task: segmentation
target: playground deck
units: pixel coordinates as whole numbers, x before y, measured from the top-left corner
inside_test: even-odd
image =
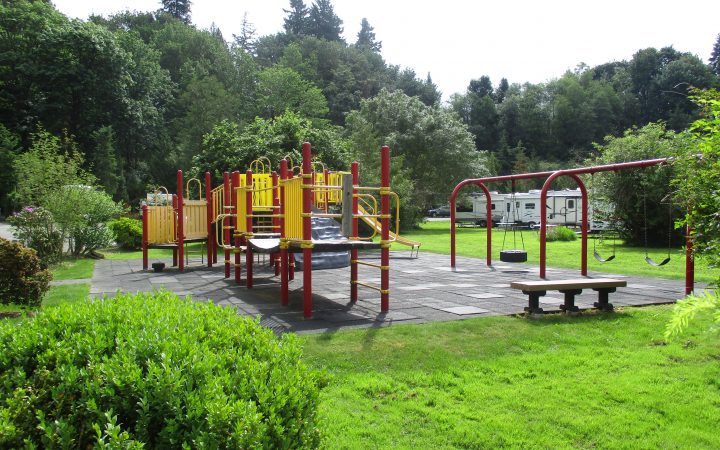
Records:
[[[302,273],[298,273],[295,280],[290,283],[290,306],[280,306],[280,284],[265,264],[256,264],[254,288],[248,289],[223,276],[222,264],[211,268],[199,267],[200,261],[191,261],[184,274],[171,267],[160,273],[140,270],[136,260],[122,261],[101,260],[96,263],[91,292],[94,297],[111,296],[119,289],[125,292],[150,291],[163,287],[183,296],[191,293],[194,300],[205,301],[212,299],[216,304],[237,308],[239,314],[261,317],[261,323],[278,332],[323,332],[347,328],[387,326],[396,323],[416,323],[456,320],[482,316],[519,314],[527,304],[527,296],[509,286],[515,280],[539,280],[539,269],[530,265],[497,263],[493,268],[485,267],[485,260],[458,257],[458,269],[450,270],[450,256],[427,253],[420,254],[418,258],[409,258],[409,252],[391,252],[390,312],[380,313],[380,299],[375,291],[360,288],[358,304],[350,305],[349,272],[347,268],[313,271],[313,319],[303,319]],[[680,280],[654,279],[608,273],[589,273],[593,277],[608,276],[627,280],[627,287],[618,289],[610,301],[617,307],[670,303],[684,296],[684,282]],[[564,298],[557,292],[548,292],[539,305],[547,312],[559,311]],[[578,278],[578,270],[547,268],[547,279]],[[590,308],[597,299],[597,293],[589,289],[576,297],[576,304],[582,309]],[[360,279],[371,282],[380,277],[376,269],[360,266]],[[373,252],[360,257],[368,260],[379,259],[379,253]]]

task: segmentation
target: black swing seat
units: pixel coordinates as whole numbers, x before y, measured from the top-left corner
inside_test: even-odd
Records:
[[[613,258],[614,260],[616,255],[614,255],[614,254],[605,259],[596,251],[595,250],[593,256],[594,254],[595,259],[602,263],[608,262],[613,260]]]
[[[649,265],[657,267],[663,266],[670,262],[671,258],[669,256],[662,261],[658,263],[653,260],[649,256],[645,256],[645,260]]]
[[[500,259],[502,262],[517,263],[526,262],[528,257],[527,256],[527,251],[523,250],[515,249],[517,250],[504,250],[500,252]]]

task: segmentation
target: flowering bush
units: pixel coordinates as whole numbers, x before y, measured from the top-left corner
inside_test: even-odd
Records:
[[[8,218],[8,223],[13,226],[13,233],[15,237],[26,246],[35,250],[42,263],[45,267],[50,264],[58,261],[62,256],[63,240],[62,235],[56,227],[52,213],[45,208],[28,206]]]

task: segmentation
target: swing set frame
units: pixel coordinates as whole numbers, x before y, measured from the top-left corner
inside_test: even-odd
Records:
[[[450,211],[451,237],[450,242],[451,268],[456,268],[456,236],[455,213],[457,196],[463,187],[470,185],[478,186],[486,196],[487,234],[486,265],[492,267],[492,216],[490,192],[486,185],[493,182],[498,182],[545,178],[541,193],[540,205],[547,204],[547,192],[556,178],[567,176],[575,180],[581,192],[582,200],[582,209],[580,270],[581,276],[587,276],[588,231],[588,193],[585,185],[579,175],[603,172],[614,172],[634,168],[643,168],[671,163],[674,158],[659,158],[653,159],[561,170],[469,179],[462,180],[453,190],[450,200]],[[691,231],[688,226],[686,230],[686,261],[685,294],[691,294],[694,288],[694,268],[693,247],[691,237]],[[540,278],[546,279],[546,248],[547,218],[546,214],[541,214],[540,233]]]

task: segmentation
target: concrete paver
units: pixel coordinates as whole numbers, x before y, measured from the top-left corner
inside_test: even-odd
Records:
[[[123,292],[151,292],[159,288],[171,290],[182,296],[191,295],[194,300],[209,301],[237,309],[238,314],[258,316],[263,324],[278,332],[319,332],[349,328],[386,326],[398,323],[422,323],[434,321],[459,320],[482,316],[520,314],[527,305],[527,297],[509,286],[513,280],[538,280],[538,268],[524,264],[487,267],[484,260],[458,257],[456,270],[450,269],[449,256],[421,252],[418,258],[408,258],[406,252],[393,252],[391,259],[390,312],[381,314],[378,292],[360,287],[359,301],[353,305],[349,300],[349,268],[313,271],[313,319],[304,319],[302,315],[303,303],[302,274],[298,273],[290,285],[290,305],[284,308],[279,302],[280,280],[266,264],[255,263],[255,288],[248,289],[242,284],[236,284],[233,277],[226,280],[222,263],[210,268],[200,265],[200,260],[192,261],[184,273],[170,267],[171,261],[164,261],[167,267],[163,272],[143,271],[139,260],[120,261],[102,260],[96,262],[90,294],[96,297],[113,296],[119,290]],[[624,277],[629,285],[610,295],[610,302],[617,306],[631,306],[670,303],[684,296],[684,282],[680,280],[655,279],[591,272],[592,277]],[[561,293],[549,292],[540,300],[546,312],[557,312],[563,301]],[[587,290],[576,297],[576,304],[582,308],[590,308],[597,299],[597,292]],[[548,279],[579,278],[579,270],[548,269]],[[360,265],[360,281],[379,283],[378,269]],[[369,260],[379,257],[375,252],[361,256]]]

